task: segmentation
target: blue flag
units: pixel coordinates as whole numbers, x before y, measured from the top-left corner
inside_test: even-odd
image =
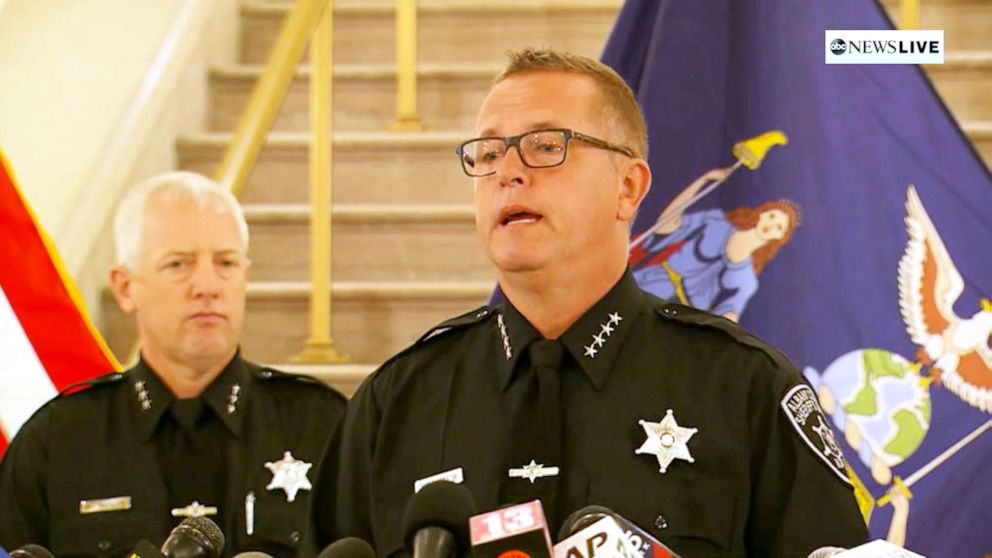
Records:
[[[992,219],[992,177],[919,68],[907,65],[825,65],[825,29],[893,29],[881,6],[872,1],[716,0],[702,1],[626,0],[602,57],[626,79],[638,96],[648,123],[653,185],[635,224],[630,265],[645,290],[729,317],[786,352],[812,383],[850,465],[873,538],[885,538],[928,556],[979,557],[992,552],[992,344]]]

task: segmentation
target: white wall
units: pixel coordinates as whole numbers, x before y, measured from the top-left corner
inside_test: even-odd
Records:
[[[204,127],[208,70],[211,65],[233,61],[237,46],[237,0],[0,0],[0,148],[4,151],[27,198],[61,254],[71,275],[76,279],[91,310],[97,310],[111,251],[107,225],[121,193],[140,179],[175,167],[175,137]]]
[[[80,178],[88,173],[139,86],[164,37],[182,5],[183,0],[144,0],[124,2],[117,0],[6,0],[0,19],[0,124],[0,143],[41,222],[55,238],[75,200]]]

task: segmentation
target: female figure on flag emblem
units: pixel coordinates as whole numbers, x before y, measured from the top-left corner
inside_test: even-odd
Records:
[[[632,250],[630,261],[635,279],[643,289],[663,299],[672,299],[738,321],[748,301],[758,289],[757,276],[783,245],[789,242],[800,219],[800,210],[794,203],[783,199],[768,201],[754,208],[743,206],[727,211],[716,209],[685,213],[685,201],[691,199],[705,186],[714,181],[723,181],[731,171],[730,167],[710,170],[699,177],[678,195],[660,214],[654,233]]]

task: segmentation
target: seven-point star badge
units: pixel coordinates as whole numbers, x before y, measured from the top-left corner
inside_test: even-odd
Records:
[[[293,502],[299,490],[312,490],[312,485],[306,475],[313,464],[294,459],[290,451],[286,451],[282,459],[278,461],[265,463],[265,467],[273,473],[273,480],[266,486],[267,490],[283,489],[286,493],[289,502]]]
[[[677,423],[670,408],[661,422],[638,421],[647,435],[647,439],[634,453],[639,454],[652,454],[657,457],[660,467],[660,472],[664,474],[674,459],[681,459],[691,463],[695,462],[687,446],[687,441],[699,430],[695,428],[680,427]]]

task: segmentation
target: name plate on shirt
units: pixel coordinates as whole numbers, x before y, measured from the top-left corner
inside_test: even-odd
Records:
[[[414,485],[415,493],[417,493],[425,486],[431,483],[439,481],[447,481],[457,484],[461,484],[464,480],[462,467],[456,468],[443,472],[415,481]]]
[[[127,510],[131,508],[131,496],[123,496],[110,498],[90,500],[80,500],[80,505],[79,510],[80,514],[89,514],[106,512]]]

